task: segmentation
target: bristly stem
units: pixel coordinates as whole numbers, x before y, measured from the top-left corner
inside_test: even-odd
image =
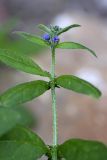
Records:
[[[57,160],[57,147],[58,141],[57,143],[58,139],[57,126],[57,115],[56,104],[56,100],[55,85],[55,47],[51,47],[52,55],[51,70],[51,88],[52,102],[52,111],[53,125],[53,145],[52,156],[52,160]]]

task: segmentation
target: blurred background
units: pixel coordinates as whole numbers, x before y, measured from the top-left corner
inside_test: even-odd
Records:
[[[56,57],[56,71],[57,75],[62,74],[73,74],[87,80],[92,83],[102,91],[102,97],[98,100],[79,94],[63,89],[56,89],[57,97],[57,101],[59,136],[59,143],[63,143],[66,139],[73,138],[96,139],[107,143],[107,73],[106,75],[107,67],[107,0],[39,0],[0,0],[0,48],[7,48],[22,54],[27,54],[33,58],[36,62],[49,71],[50,69],[50,51],[40,47],[21,38],[11,33],[16,30],[21,31],[38,34],[40,35],[42,33],[36,27],[38,23],[42,23],[46,25],[53,24],[62,27],[75,23],[82,25],[82,27],[73,29],[68,32],[63,34],[64,35],[60,37],[60,41],[72,41],[81,43],[94,50],[98,56],[97,60],[87,52],[82,50],[57,50]],[[36,132],[43,138],[46,143],[51,144],[52,142],[52,124],[51,101],[51,96],[49,91],[43,95],[29,103],[25,104],[28,110],[29,110],[33,113],[33,117],[36,117],[36,122],[33,126],[32,129]],[[0,63],[0,93],[4,92],[8,88],[20,83],[37,79],[44,79],[41,77],[35,76],[21,72],[19,72],[4,65],[5,64]],[[31,123],[32,118],[28,121]]]

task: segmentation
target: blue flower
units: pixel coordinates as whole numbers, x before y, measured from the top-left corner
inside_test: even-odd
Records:
[[[58,36],[54,36],[56,37],[52,38],[52,40],[54,43],[58,43],[59,41],[59,37]]]
[[[50,35],[48,34],[44,34],[43,37],[44,40],[49,41],[50,39]]]

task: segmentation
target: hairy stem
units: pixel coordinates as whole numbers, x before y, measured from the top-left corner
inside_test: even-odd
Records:
[[[56,146],[57,148],[57,143],[58,139],[57,136],[58,138],[57,131],[57,114],[56,105],[56,101],[55,86],[55,48],[53,47],[51,47],[52,52],[52,56],[51,69],[51,88],[52,102],[52,111],[53,125],[53,145],[52,156],[52,160],[57,160],[57,149]]]

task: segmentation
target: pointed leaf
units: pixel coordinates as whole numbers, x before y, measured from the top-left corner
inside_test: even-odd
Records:
[[[38,28],[45,32],[50,34],[51,32],[51,30],[46,26],[42,24],[40,24],[39,23]]]
[[[71,25],[61,29],[57,34],[58,35],[62,34],[62,33],[66,32],[72,28],[76,27],[80,27],[80,25],[76,24],[72,24],[74,25]]]
[[[20,118],[20,114],[16,111],[6,108],[1,107],[0,110],[0,136],[1,136],[5,133],[11,129],[19,122]]]
[[[0,159],[3,160],[36,160],[42,156],[42,155],[46,154],[47,150],[48,150],[46,146],[42,140],[39,136],[35,134],[31,131],[30,130],[20,126],[18,126],[11,131],[2,137],[1,141],[0,142]]]
[[[23,71],[29,73],[42,76],[49,77],[49,73],[45,71],[42,70],[37,64],[33,62],[34,61],[26,56],[15,53],[14,53],[11,51],[6,50],[2,49],[0,49],[0,61],[1,61],[11,67],[15,68],[15,69]]]
[[[56,79],[56,84],[64,88],[80,93],[92,96],[96,98],[99,98],[101,96],[101,92],[94,86],[90,83],[84,80],[72,75],[63,75],[61,76]]]
[[[9,89],[0,96],[0,104],[1,106],[5,106],[7,107],[12,106],[17,104],[21,104],[25,102],[29,101],[39,96],[49,89],[49,86],[47,82],[40,80],[36,80],[38,81],[33,81],[21,84],[18,85],[14,87]]]
[[[81,44],[73,42],[62,42],[64,43],[59,43],[56,47],[56,48],[67,49],[84,49],[88,51],[93,55],[96,57],[97,57],[94,51],[86,47]]]
[[[46,42],[47,41],[45,41],[41,38],[37,36],[32,35],[28,33],[19,31],[17,31],[13,32],[21,36],[30,41],[39,45],[45,46],[49,46],[48,42],[47,44]]]
[[[69,140],[64,143],[58,147],[59,152],[62,156],[64,158],[67,160],[106,160],[107,158],[107,145],[106,147],[103,143],[95,141],[84,140],[76,139],[73,139]]]

